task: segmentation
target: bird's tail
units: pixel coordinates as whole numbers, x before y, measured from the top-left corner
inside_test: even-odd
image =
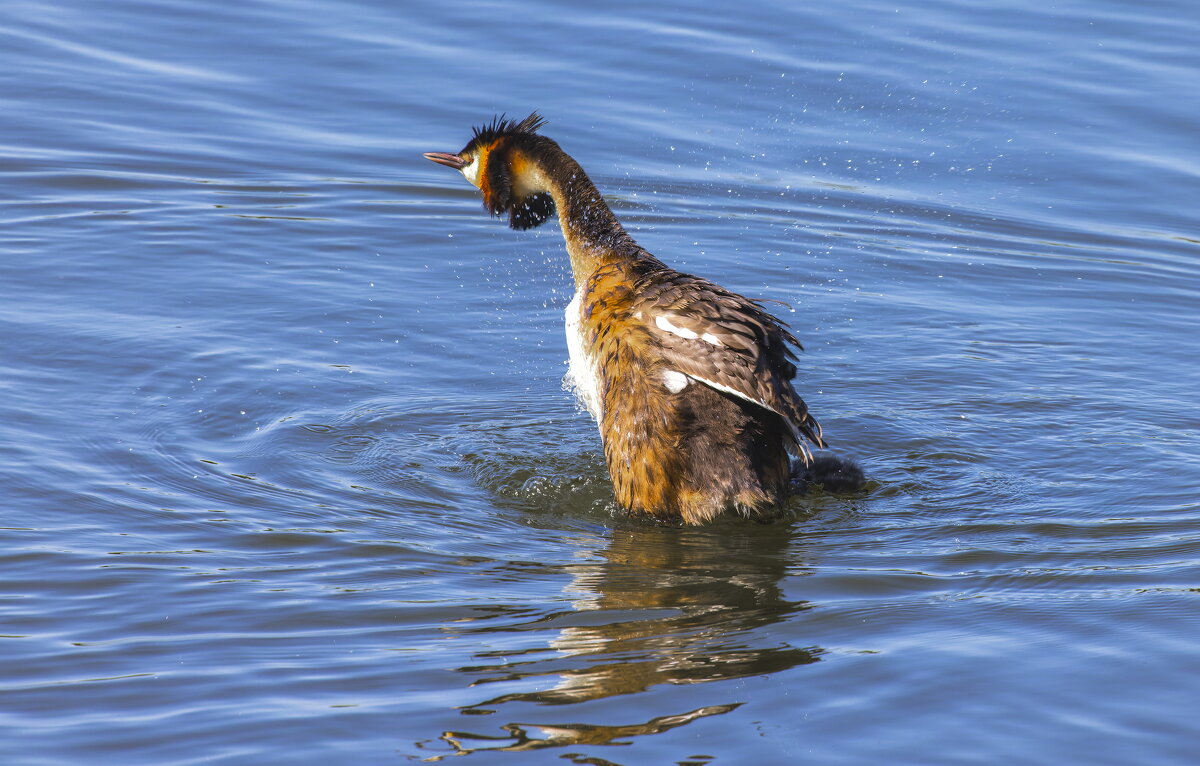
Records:
[[[827,491],[836,493],[853,492],[862,489],[865,484],[865,475],[860,466],[851,459],[828,455],[817,455],[808,462],[798,461],[793,465],[792,481],[799,485],[798,489],[802,492],[811,484],[819,484]]]

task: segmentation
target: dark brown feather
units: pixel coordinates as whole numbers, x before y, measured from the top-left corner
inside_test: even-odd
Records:
[[[706,280],[663,267],[645,273],[633,291],[637,296],[635,313],[640,313],[668,366],[696,380],[741,397],[782,417],[794,433],[796,450],[807,460],[808,453],[804,438],[820,447],[824,446],[819,425],[808,413],[806,405],[790,384],[796,373],[792,345],[799,349],[799,343],[780,321],[750,300]],[[660,317],[676,328],[700,337],[689,338],[659,326]]]

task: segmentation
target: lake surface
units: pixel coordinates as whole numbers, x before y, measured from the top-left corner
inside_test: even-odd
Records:
[[[3,764],[365,764],[449,761],[486,764],[1189,764],[1200,750],[1200,410],[1197,369],[1200,308],[1200,12],[1194,2],[824,3],[615,3],[569,9],[543,1],[434,3],[8,0],[0,11],[0,754]],[[837,453],[860,460],[871,482],[856,495],[807,494],[780,523],[661,527],[616,511],[595,428],[564,388],[562,313],[573,289],[557,225],[521,234],[486,216],[472,187],[419,153],[461,149],[475,123],[537,109],[551,121],[544,131],[582,162],[638,241],[667,262],[777,306],[805,344],[797,384]]]

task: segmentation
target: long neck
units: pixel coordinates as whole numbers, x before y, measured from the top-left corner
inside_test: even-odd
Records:
[[[597,189],[577,162],[551,141],[547,141],[534,152],[525,153],[523,158],[530,166],[525,173],[518,174],[528,185],[530,192],[543,191],[552,195],[578,287],[598,268],[608,263],[647,256],[617,220]]]

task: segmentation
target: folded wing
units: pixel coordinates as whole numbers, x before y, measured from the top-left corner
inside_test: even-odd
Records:
[[[785,325],[755,302],[698,277],[664,269],[643,276],[644,283],[630,292],[638,296],[633,315],[644,323],[670,369],[713,388],[778,414],[790,426],[797,450],[806,461],[810,458],[805,440],[823,448],[820,425],[808,413],[807,405],[790,384],[796,373],[794,348],[802,347]]]

